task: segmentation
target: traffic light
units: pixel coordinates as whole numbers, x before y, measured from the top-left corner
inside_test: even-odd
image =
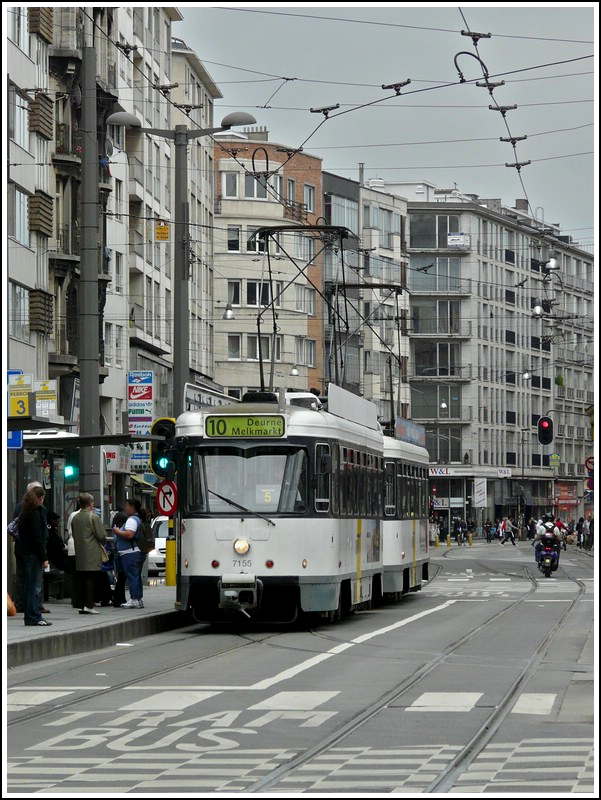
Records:
[[[150,456],[151,468],[155,475],[161,478],[166,478],[172,469],[171,455],[170,450],[173,443],[175,428],[175,418],[159,418],[152,424],[151,431],[151,435],[163,437],[163,441],[151,441],[150,446]]]
[[[65,453],[64,478],[66,483],[77,484],[79,477],[79,456],[78,451],[72,450],[66,450]]]
[[[539,443],[544,445],[548,445],[552,443],[554,437],[553,426],[553,422],[551,418],[547,416],[542,416],[538,419],[537,426],[537,435]]]

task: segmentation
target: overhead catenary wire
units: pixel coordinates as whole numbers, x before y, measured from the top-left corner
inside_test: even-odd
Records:
[[[303,144],[311,138],[321,126],[323,124],[325,124],[325,119],[321,121],[321,122],[316,128],[307,138]],[[254,174],[246,168],[243,164],[241,165],[247,174],[252,174],[250,175]],[[358,108],[365,107],[365,103],[361,106],[356,106],[348,110],[357,110]],[[374,101],[374,104],[377,103],[381,102],[381,100],[377,100],[379,101]],[[281,169],[284,165],[280,165],[277,169]],[[346,111],[344,111],[340,113],[349,113]],[[433,88],[442,88],[440,87],[430,87]],[[334,116],[339,116],[339,114],[338,114]],[[148,80],[147,76],[145,76],[147,79]],[[252,175],[255,177],[257,176]],[[301,227],[303,226],[298,226]]]

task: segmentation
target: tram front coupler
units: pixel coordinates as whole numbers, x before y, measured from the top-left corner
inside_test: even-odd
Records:
[[[243,573],[223,575],[218,583],[219,597],[219,608],[225,611],[239,611],[250,619],[249,610],[257,609],[260,605],[261,596],[263,587],[262,582],[253,575]]]

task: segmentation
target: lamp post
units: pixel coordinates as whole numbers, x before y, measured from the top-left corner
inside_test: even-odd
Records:
[[[245,112],[234,112],[224,117],[220,127],[204,129],[190,129],[185,125],[176,125],[174,130],[150,128],[142,127],[140,120],[133,114],[126,112],[116,112],[106,119],[107,124],[118,125],[134,128],[140,132],[173,140],[175,149],[174,210],[175,243],[173,288],[174,298],[173,365],[173,403],[172,412],[174,417],[185,411],[185,385],[189,378],[189,349],[190,343],[189,326],[189,236],[188,173],[187,169],[188,157],[187,147],[190,140],[228,130],[235,126],[256,124],[256,119],[252,115]]]

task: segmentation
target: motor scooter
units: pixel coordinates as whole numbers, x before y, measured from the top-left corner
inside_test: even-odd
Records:
[[[546,547],[541,550],[538,562],[538,568],[544,573],[545,577],[550,577],[552,571],[556,571],[558,567],[559,557],[557,551],[551,547]]]

